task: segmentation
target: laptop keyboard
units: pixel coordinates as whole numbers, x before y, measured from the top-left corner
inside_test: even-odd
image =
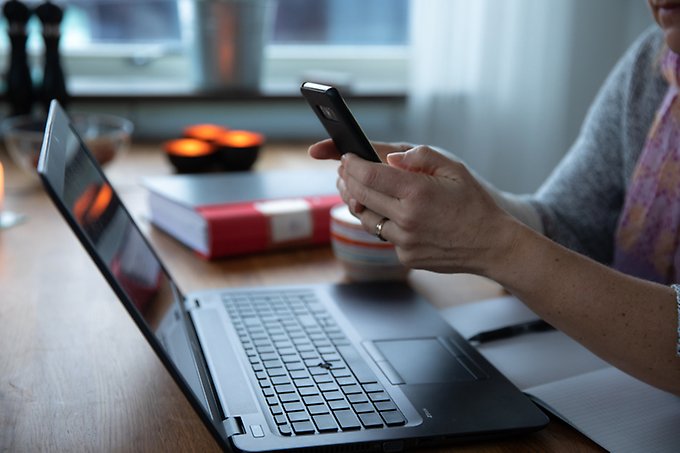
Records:
[[[238,334],[279,431],[284,436],[379,428],[404,425],[406,420],[374,374],[312,291],[291,290],[268,293],[225,293],[222,298]]]

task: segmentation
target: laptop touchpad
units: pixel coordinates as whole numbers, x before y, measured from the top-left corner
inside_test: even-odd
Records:
[[[418,339],[374,341],[373,344],[392,368],[402,379],[404,384],[417,384],[442,383],[459,381],[476,380],[474,376],[461,361],[435,338],[421,338]]]

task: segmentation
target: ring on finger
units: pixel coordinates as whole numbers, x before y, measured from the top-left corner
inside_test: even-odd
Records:
[[[384,217],[376,224],[375,229],[375,236],[381,240],[382,241],[388,241],[382,235],[382,230],[383,232],[384,224],[390,219],[386,217]]]

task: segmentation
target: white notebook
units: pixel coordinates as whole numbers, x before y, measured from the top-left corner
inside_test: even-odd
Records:
[[[680,398],[652,387],[633,378],[604,362],[572,339],[558,331],[523,334],[514,338],[479,344],[478,350],[516,385],[539,404],[609,451],[618,452],[680,452]],[[535,319],[536,315],[515,297],[502,297],[449,308],[441,311],[445,318],[466,338],[480,332]]]

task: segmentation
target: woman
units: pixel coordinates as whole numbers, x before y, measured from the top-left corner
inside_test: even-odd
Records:
[[[479,274],[497,281],[552,325],[574,338],[612,365],[658,388],[680,395],[680,285],[680,230],[680,102],[677,85],[680,66],[680,0],[648,0],[658,27],[643,34],[616,65],[593,103],[576,143],[537,193],[523,198],[504,193],[479,180],[462,164],[429,147],[394,144],[375,144],[386,165],[367,162],[353,155],[342,156],[338,184],[342,197],[367,230],[395,244],[400,260],[407,266],[445,273],[465,272]],[[339,154],[329,139],[311,146],[310,155],[318,159],[339,158]]]

